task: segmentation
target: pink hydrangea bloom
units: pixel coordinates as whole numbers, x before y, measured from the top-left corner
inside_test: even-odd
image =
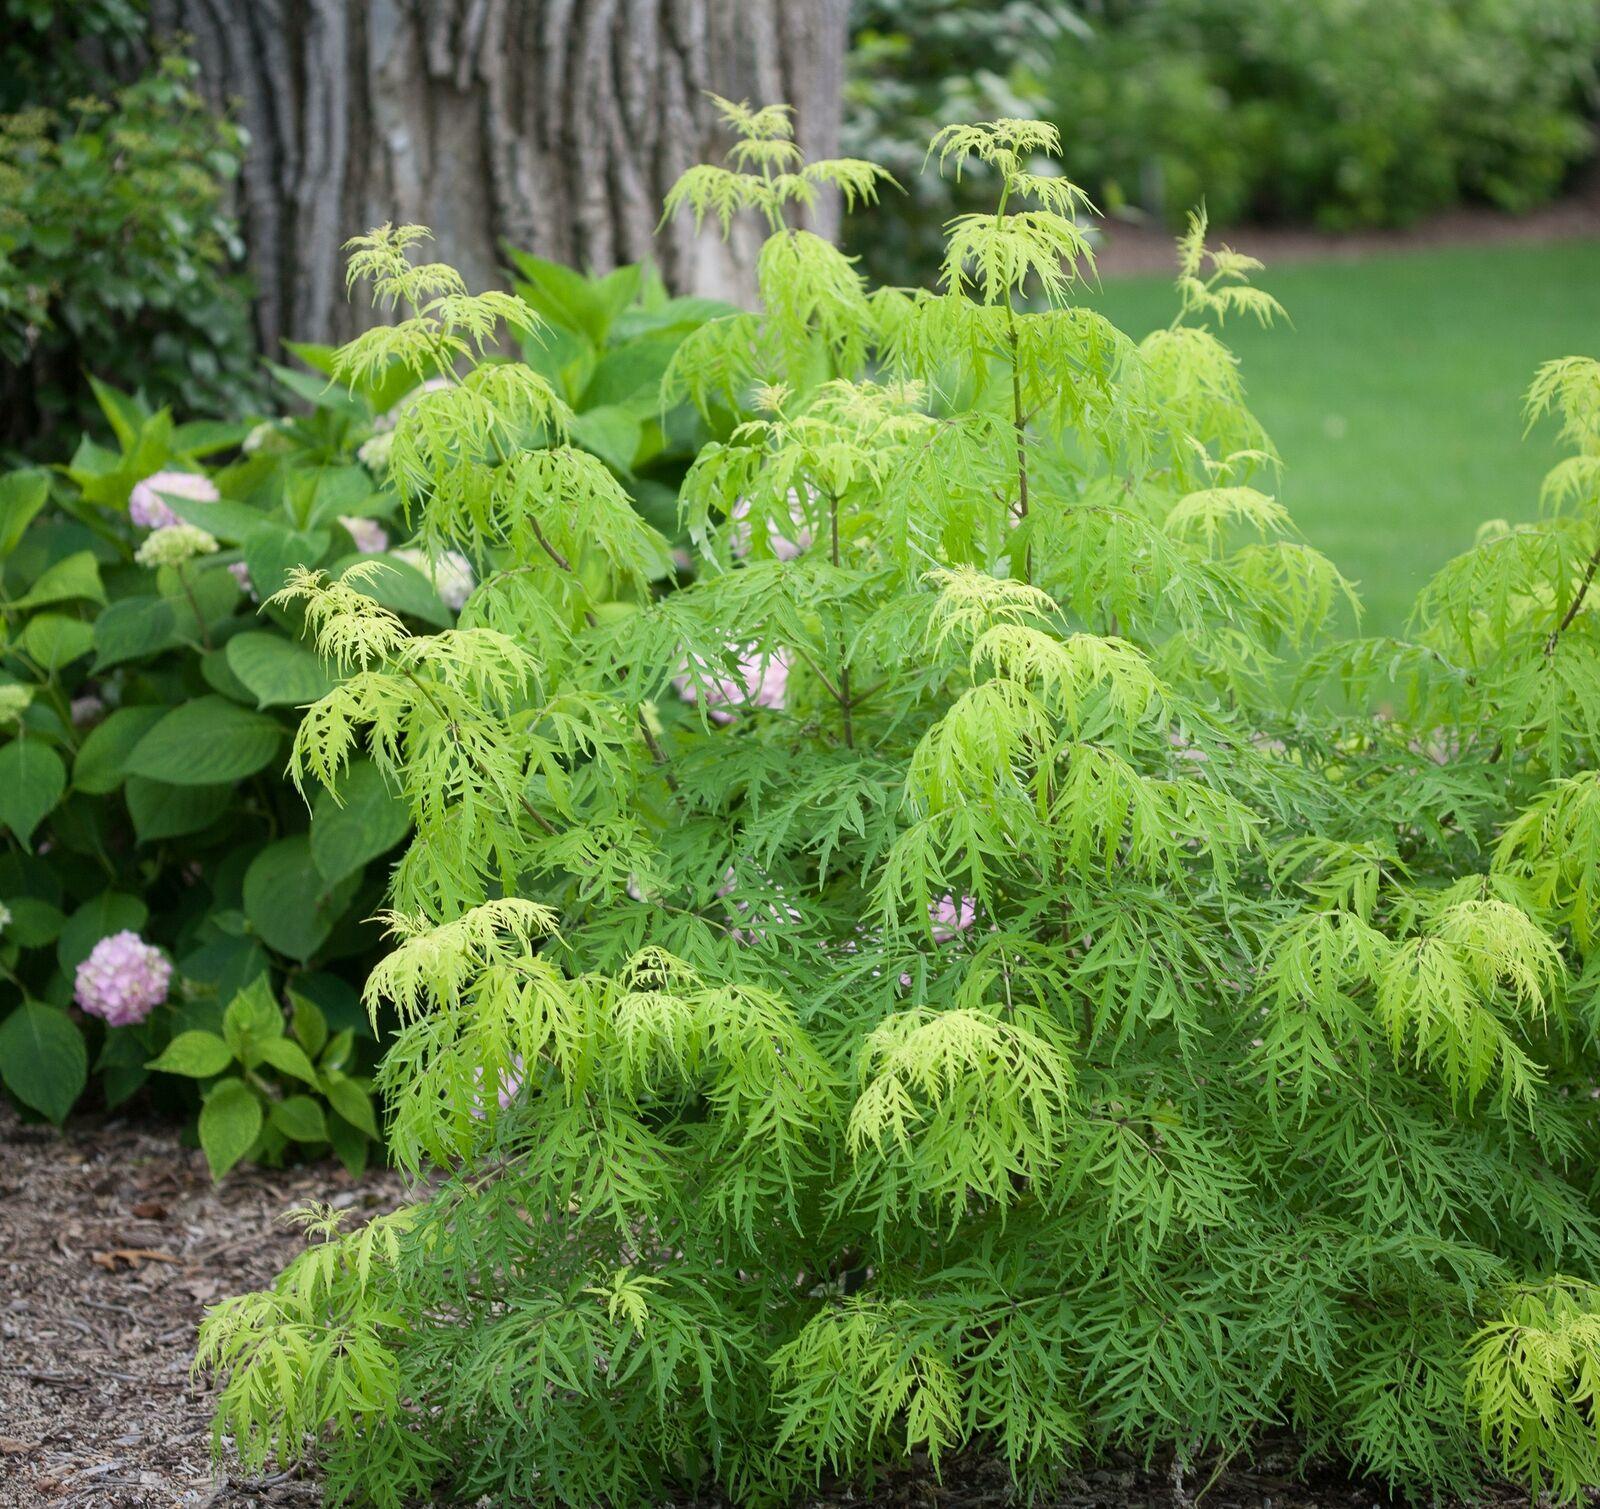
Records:
[[[935,943],[941,945],[951,942],[962,932],[969,930],[976,921],[976,898],[947,893],[927,907],[930,929]],[[860,939],[875,944],[881,941],[878,935],[861,928],[857,931]],[[852,955],[858,951],[857,938],[850,938],[841,947],[841,951]],[[913,976],[908,972],[901,972],[898,982],[903,989],[912,986]],[[878,978],[880,971],[875,969],[870,972],[872,978]]]
[[[524,1062],[521,1055],[515,1055],[510,1069],[500,1073],[497,1098],[499,1109],[503,1112],[521,1091],[524,1085]],[[486,1115],[482,1100],[483,1074],[481,1068],[475,1072],[475,1080],[478,1087],[478,1093],[471,1113],[475,1119],[482,1120]]]
[[[71,700],[70,707],[71,722],[74,727],[85,727],[99,721],[106,711],[104,700],[94,693],[86,693]]]
[[[814,539],[809,522],[806,503],[802,502],[798,489],[792,488],[787,491],[791,527],[787,533],[781,531],[776,521],[768,522],[768,540],[774,558],[785,561],[793,560],[812,546]],[[749,552],[752,542],[751,505],[748,499],[740,498],[735,503],[728,516],[733,529],[730,539],[730,547],[734,556],[744,556]],[[808,482],[806,486],[807,501],[814,505],[818,495]]]
[[[381,476],[387,469],[394,436],[392,431],[385,431],[371,436],[357,448],[357,458],[376,475]]]
[[[355,516],[339,516],[339,522],[350,535],[358,551],[362,553],[381,553],[387,550],[390,542],[387,532],[376,520]]]
[[[173,972],[171,963],[159,949],[147,944],[136,932],[126,930],[101,938],[88,957],[77,967],[74,996],[79,1007],[87,1014],[99,1017],[114,1027],[138,1024],[166,999]]]
[[[763,913],[781,926],[797,924],[803,921],[802,915],[790,902],[779,900],[757,908],[758,919]],[[749,945],[766,940],[765,928],[757,926],[748,929],[737,927],[730,930],[730,938],[742,945]],[[723,881],[716,894],[719,898],[731,895],[737,884],[736,870],[731,866],[724,872]],[[751,911],[750,903],[736,900],[733,908],[743,917]],[[781,888],[775,887],[780,899],[782,894]]]
[[[947,894],[929,906],[929,916],[932,934],[935,942],[942,944],[953,940],[958,934],[972,928],[976,917],[976,901],[970,896],[955,897],[952,892]]]
[[[394,557],[411,565],[430,581],[447,608],[458,614],[475,587],[475,578],[471,562],[459,552],[447,551],[431,562],[425,551],[418,548],[406,548],[392,552]]]
[[[259,600],[255,591],[247,564],[243,561],[236,561],[228,565],[227,570],[245,594],[253,601]]]
[[[431,579],[442,600],[451,611],[460,613],[476,584],[472,565],[464,555],[458,552],[447,551],[433,565]]]
[[[970,929],[976,920],[976,900],[969,896],[955,897],[953,893],[947,893],[930,905],[928,911],[931,933],[936,944],[942,945],[953,941],[960,933]],[[913,982],[913,976],[907,972],[900,975],[901,988],[909,988]]]
[[[734,714],[726,708],[758,707],[780,710],[785,708],[790,661],[781,649],[764,655],[752,645],[740,650],[737,665],[738,678],[704,675],[710,668],[696,658],[693,668],[702,673],[698,681],[687,669],[673,680],[680,698],[694,704],[703,693],[709,718],[718,723],[731,723]]]
[[[210,479],[201,474],[176,471],[161,471],[143,479],[132,488],[129,501],[129,514],[134,524],[151,529],[173,526],[182,522],[162,498],[163,493],[199,502],[209,503],[218,501],[221,495]]]

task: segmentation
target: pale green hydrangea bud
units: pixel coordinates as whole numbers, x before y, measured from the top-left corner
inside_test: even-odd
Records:
[[[392,431],[386,431],[374,435],[362,444],[357,451],[358,459],[371,471],[376,474],[383,474],[387,469],[394,436]]]
[[[241,444],[241,451],[247,455],[280,450],[287,448],[285,437],[277,421],[267,420],[255,425],[245,437]]]
[[[15,683],[0,685],[0,727],[18,719],[31,703],[33,692],[31,687]]]
[[[199,555],[215,553],[219,548],[217,540],[211,535],[195,526],[184,524],[176,524],[155,529],[135,551],[135,559],[139,564],[149,567],[178,566]]]

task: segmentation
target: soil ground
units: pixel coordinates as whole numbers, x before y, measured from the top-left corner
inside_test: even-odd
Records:
[[[295,1473],[251,1478],[210,1457],[210,1390],[189,1373],[195,1329],[206,1303],[268,1282],[299,1241],[279,1220],[283,1210],[316,1197],[362,1214],[390,1208],[404,1197],[399,1177],[381,1170],[354,1180],[336,1167],[243,1171],[214,1188],[199,1153],[179,1147],[174,1129],[108,1120],[75,1124],[64,1132],[22,1123],[13,1111],[0,1105],[0,1507],[14,1509],[285,1509],[322,1503],[315,1479]],[[1112,1466],[1070,1475],[1041,1509],[1288,1509],[1372,1509],[1389,1504],[1381,1489],[1336,1478],[1296,1481],[1292,1453],[1265,1448],[1253,1464],[1234,1463],[1207,1488],[1208,1464],[1185,1479]],[[939,1484],[915,1469],[893,1474],[868,1491],[830,1488],[796,1509],[994,1509],[1010,1500],[1003,1472],[982,1462],[954,1465]],[[1528,1509],[1524,1491],[1489,1491],[1483,1509]]]

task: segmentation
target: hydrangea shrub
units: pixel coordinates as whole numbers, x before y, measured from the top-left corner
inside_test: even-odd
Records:
[[[396,500],[353,454],[370,425],[370,396],[351,396],[342,415],[322,411],[270,424],[270,441],[247,443],[247,425],[173,419],[103,385],[97,389],[116,450],[85,440],[59,475],[31,469],[0,477],[6,634],[0,743],[0,820],[7,830],[0,889],[14,920],[0,939],[0,962],[22,1002],[1,1024],[0,1082],[28,1108],[60,1121],[96,1076],[102,1101],[115,1106],[142,1092],[169,1110],[196,1109],[206,1150],[219,1172],[247,1151],[266,1160],[331,1148],[358,1167],[376,1130],[363,1078],[375,1051],[352,984],[370,964],[378,935],[359,921],[382,894],[382,855],[404,835],[403,819],[370,776],[360,776],[318,819],[284,784],[281,765],[302,704],[328,684],[292,617],[260,613],[251,574],[269,583],[299,561],[358,557],[357,533],[381,528]],[[222,1065],[203,1077],[173,1066],[169,1045],[199,1032],[220,1037],[231,1001],[253,983],[280,994],[291,980],[300,999],[358,1037],[338,1064],[311,1080],[258,1059],[247,1064],[265,1108],[306,1092],[324,1097],[329,1113],[285,1127],[263,1111],[248,1146],[224,1157],[212,1105]],[[443,627],[452,617],[421,573],[396,565],[408,611]],[[347,1120],[325,1098],[348,1069]]]
[[[200,1130],[213,1166],[333,1147],[352,1164],[364,1160],[374,1125],[363,1078],[376,1050],[356,993],[382,935],[364,922],[381,901],[387,861],[409,827],[406,814],[370,763],[308,804],[282,776],[299,711],[332,683],[300,638],[304,620],[294,608],[264,604],[293,568],[381,559],[386,569],[367,588],[413,627],[449,628],[492,556],[419,549],[388,472],[398,418],[447,382],[380,359],[358,383],[329,384],[330,351],[297,345],[298,367],[272,369],[299,413],[252,423],[184,422],[104,385],[94,387],[115,449],[85,438],[60,476],[36,468],[0,477],[0,600],[8,626],[0,672],[0,903],[16,914],[0,936],[0,965],[23,1003],[0,1024],[0,1082],[29,1109],[61,1120],[97,1073],[102,1097],[113,1105],[146,1091],[181,1108],[203,1097]],[[725,306],[673,298],[640,266],[590,280],[518,253],[513,305],[544,311],[530,354],[572,405],[574,438],[636,510],[668,514],[698,439],[727,429],[729,418],[659,410],[658,381],[679,340]],[[88,996],[74,987],[89,952],[119,932],[144,934],[175,970],[170,990],[131,1013],[118,1004],[129,956],[119,945]],[[268,1036],[227,1032],[230,1011],[268,979],[291,1052]],[[323,1102],[315,1115],[297,1103],[309,1093]],[[256,1057],[258,1043],[291,1067]],[[667,554],[652,569],[677,570]]]
[[[389,883],[392,949],[366,982],[367,1005],[401,1024],[378,1072],[394,1159],[430,1180],[413,1206],[344,1231],[335,1211],[304,1211],[313,1242],[270,1288],[212,1309],[198,1363],[222,1375],[217,1430],[251,1464],[317,1458],[336,1502],[649,1503],[689,1485],[763,1503],[825,1476],[982,1450],[1034,1489],[1072,1462],[1120,1451],[1188,1466],[1291,1426],[1307,1450],[1424,1494],[1505,1474],[1566,1501],[1600,1478],[1592,1383],[1600,1367],[1596,977],[1600,859],[1600,362],[1572,357],[1540,371],[1531,406],[1557,412],[1575,454],[1552,474],[1543,523],[1486,534],[1427,587],[1406,641],[1333,638],[1353,587],[1293,530],[1223,322],[1278,313],[1251,260],[1185,235],[1173,323],[1137,343],[1073,301],[1090,268],[1078,191],[1036,165],[1059,145],[1050,126],[1014,119],[941,130],[932,155],[948,171],[986,164],[997,203],[951,223],[940,292],[869,287],[838,251],[783,219],[823,184],[869,204],[880,175],[867,162],[802,160],[782,109],[727,106],[733,159],[686,174],[668,212],[765,218],[760,309],[712,320],[679,346],[662,394],[751,415],[696,457],[682,494],[695,578],[669,593],[651,575],[664,545],[579,449],[563,397],[532,367],[467,360],[497,322],[528,317],[415,256],[419,232],[385,227],[356,242],[352,268],[396,314],[334,358],[345,379],[391,356],[447,381],[400,416],[388,464],[429,548],[496,555],[453,630],[419,635],[366,593],[380,566],[295,574],[277,601],[300,612],[336,683],[299,724],[292,769],[311,790],[367,758],[400,792],[415,831]]]

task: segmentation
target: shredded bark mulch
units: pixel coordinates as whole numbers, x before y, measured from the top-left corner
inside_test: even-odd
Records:
[[[177,1128],[107,1120],[56,1130],[22,1123],[14,1112],[0,1105],[0,1504],[10,1509],[49,1505],[85,1509],[304,1505],[321,1501],[315,1485],[287,1476],[254,1481],[210,1461],[210,1389],[189,1377],[196,1327],[208,1302],[267,1283],[299,1246],[301,1238],[279,1220],[284,1210],[314,1198],[363,1212],[400,1204],[401,1180],[386,1170],[353,1179],[337,1166],[241,1171],[214,1187],[200,1152],[179,1146]]]
[[[316,1198],[365,1215],[402,1203],[400,1176],[380,1169],[354,1180],[335,1166],[241,1171],[214,1187],[199,1152],[180,1147],[175,1128],[109,1120],[82,1122],[63,1132],[26,1123],[0,1104],[0,1505],[5,1509],[281,1509],[322,1503],[314,1474],[284,1473],[251,1479],[226,1459],[214,1464],[210,1448],[211,1391],[189,1373],[196,1326],[208,1302],[266,1284],[298,1247],[300,1237],[279,1219],[286,1209]],[[1040,1509],[1387,1509],[1383,1489],[1340,1478],[1298,1479],[1292,1449],[1267,1447],[1250,1463],[1235,1462],[1211,1481],[1210,1463],[1183,1475],[1112,1466],[1071,1473]],[[793,1509],[996,1509],[1012,1499],[999,1465],[971,1460],[947,1466],[942,1483],[914,1468],[888,1475],[870,1489],[831,1486]],[[1525,1490],[1486,1490],[1487,1509],[1528,1509]]]

